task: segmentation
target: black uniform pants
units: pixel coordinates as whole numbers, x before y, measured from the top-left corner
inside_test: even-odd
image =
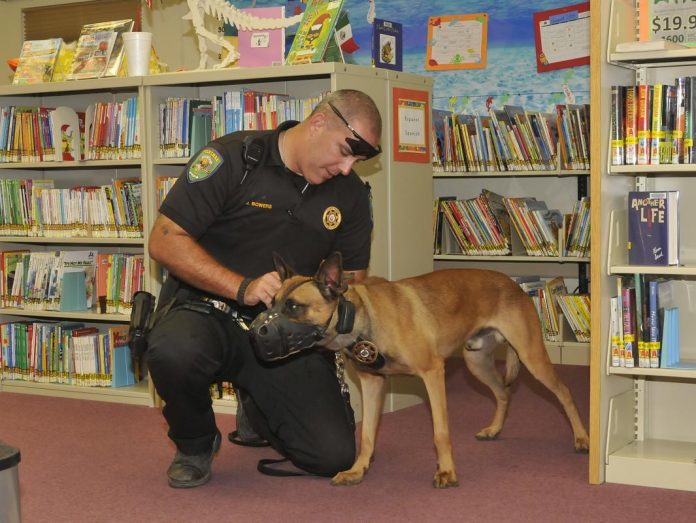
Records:
[[[209,313],[194,311],[176,303],[155,325],[148,338],[147,362],[156,390],[165,402],[163,413],[169,426],[169,436],[184,454],[197,454],[210,449],[216,430],[216,426],[209,389],[210,385],[218,381],[229,381],[250,395],[252,405],[245,401],[250,421],[256,432],[298,467],[313,474],[329,476],[351,467],[355,457],[355,442],[352,413],[341,395],[333,364],[317,351],[309,350],[276,364],[263,364],[256,358],[247,335],[230,316],[214,309]]]

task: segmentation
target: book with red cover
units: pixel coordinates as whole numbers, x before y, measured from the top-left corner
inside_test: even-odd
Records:
[[[627,86],[625,89],[625,104],[624,115],[625,119],[624,134],[624,142],[625,148],[624,163],[627,165],[635,165],[637,162],[637,109],[637,86]]]
[[[638,91],[637,102],[637,121],[636,125],[637,145],[637,156],[636,160],[638,165],[646,165],[650,164],[651,137],[651,133],[650,129],[651,125],[650,87],[648,84],[639,84],[637,87]]]

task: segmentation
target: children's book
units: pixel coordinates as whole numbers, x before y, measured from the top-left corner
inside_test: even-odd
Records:
[[[258,67],[278,65],[282,65],[284,59],[285,43],[285,32],[284,28],[270,29],[247,29],[240,27],[238,31],[238,39],[237,44],[240,55],[239,62],[239,67]],[[285,18],[285,6],[274,6],[240,9],[244,12],[260,18]]]
[[[84,34],[79,37],[73,63],[72,72],[70,76],[72,80],[78,79],[97,78],[103,77],[107,69],[114,44],[117,36],[116,32],[110,30]]]
[[[96,270],[96,250],[81,250],[77,251],[62,251],[62,267],[60,297],[60,311],[66,311],[87,310],[92,308],[95,301],[94,297]]]
[[[79,161],[82,157],[81,153],[80,134],[80,119],[77,112],[72,108],[65,106],[60,106],[50,111],[51,130],[53,143],[56,150],[56,161]]]
[[[373,25],[372,56],[372,62],[375,67],[384,68],[400,71],[403,69],[402,32],[402,24],[381,19],[375,18]]]
[[[679,242],[678,191],[652,192],[633,191],[628,193],[628,259],[630,265],[649,265],[654,266],[677,265],[679,261]]]
[[[125,19],[119,20],[87,24],[81,28],[80,36],[90,34],[106,31],[114,31],[117,35],[109,58],[103,76],[109,77],[116,76],[125,76],[125,71],[121,74],[124,52],[122,34],[133,30],[134,24],[134,19]]]
[[[42,83],[51,81],[58,54],[63,43],[62,38],[53,38],[44,40],[31,40],[25,41],[22,47],[16,71],[13,78],[13,85],[20,85]]]
[[[308,0],[303,16],[287,56],[286,64],[293,65],[334,61],[341,61],[342,55],[334,36],[336,23],[343,6],[344,0]]]

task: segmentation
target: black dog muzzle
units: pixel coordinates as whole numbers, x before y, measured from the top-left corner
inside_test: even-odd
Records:
[[[264,361],[272,361],[284,358],[290,355],[309,348],[313,346],[325,336],[325,329],[311,324],[293,322],[273,311],[264,311],[257,316],[250,326],[252,344],[258,358]]]

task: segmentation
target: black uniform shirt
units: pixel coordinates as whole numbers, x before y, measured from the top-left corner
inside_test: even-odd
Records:
[[[369,262],[372,224],[369,189],[353,171],[347,176],[339,175],[319,185],[308,185],[304,178],[286,169],[280,157],[278,146],[279,132],[294,126],[297,122],[285,122],[274,131],[260,131],[232,133],[215,140],[193,158],[162,204],[160,212],[175,222],[200,243],[203,248],[225,266],[247,277],[256,277],[273,270],[272,253],[277,251],[298,274],[314,275],[321,260],[334,251],[341,251],[345,270],[365,270]],[[264,150],[259,166],[251,169],[240,186],[245,170],[243,155],[244,138],[249,135],[263,140]]]

